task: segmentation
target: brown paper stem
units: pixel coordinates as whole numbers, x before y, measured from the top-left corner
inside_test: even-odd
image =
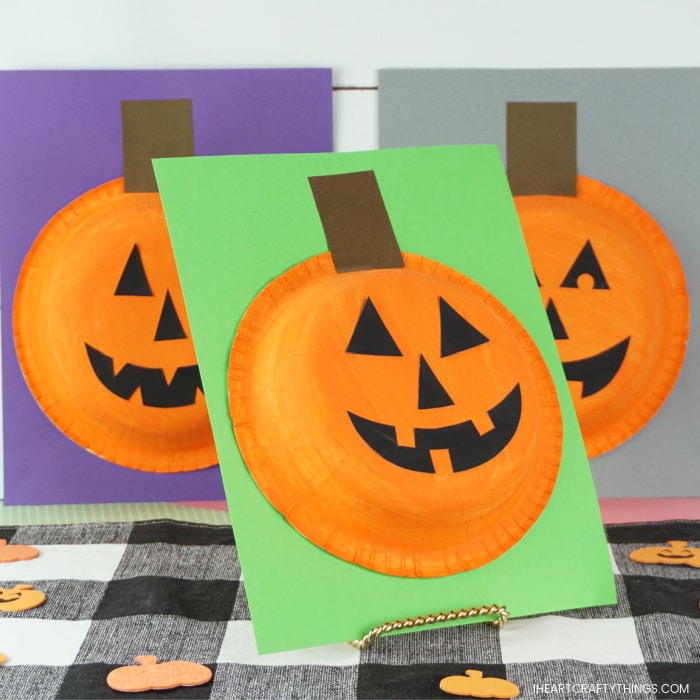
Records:
[[[507,143],[507,173],[513,196],[541,194],[576,196],[577,159],[576,102],[508,102],[507,107],[506,139]]]
[[[194,155],[194,144],[192,110],[192,101],[188,99],[174,99],[172,100],[130,100],[121,102],[124,184],[124,192],[158,192],[157,185],[151,159],[161,157],[185,157]]]
[[[334,175],[309,177],[309,181],[336,270],[342,272],[383,268],[399,268],[404,266],[400,250],[373,170]]]

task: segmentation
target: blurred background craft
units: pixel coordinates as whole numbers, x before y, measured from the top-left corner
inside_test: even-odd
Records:
[[[151,165],[151,157],[328,150],[332,147],[331,71],[327,69],[245,69],[233,70],[61,70],[0,72],[0,92],[7,97],[0,107],[0,150],[13,177],[4,189],[0,230],[3,312],[4,497],[6,505],[202,500],[224,499],[220,473],[217,461],[191,333]]]
[[[576,142],[576,103],[507,103],[507,150],[508,176],[533,266],[575,405],[590,458],[616,447],[648,422],[671,391],[683,363],[690,322],[690,308],[683,269],[674,248],[657,222],[627,195],[603,183],[577,173]]]
[[[193,346],[165,220],[150,161],[152,157],[194,155],[191,100],[122,101],[125,176],[86,192],[57,213],[38,235],[23,264],[17,284],[13,314],[14,335],[18,358],[28,385],[43,410],[67,436],[90,451],[120,465],[141,470],[161,472],[191,471],[212,466],[217,460]]]
[[[694,420],[700,368],[700,346],[689,328],[699,308],[695,280],[700,270],[700,251],[695,241],[700,202],[691,192],[700,174],[698,123],[700,73],[694,68],[458,68],[447,69],[388,69],[379,71],[379,146],[389,148],[460,144],[496,144],[506,167],[544,306],[548,313],[579,418],[599,498],[684,497],[700,490]]]

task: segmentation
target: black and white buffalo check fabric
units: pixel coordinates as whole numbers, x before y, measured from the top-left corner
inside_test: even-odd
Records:
[[[614,525],[607,528],[619,596],[619,605],[511,620],[501,631],[479,623],[380,638],[362,652],[346,644],[258,656],[235,544],[230,528],[162,520],[149,522],[0,527],[0,539],[37,546],[42,554],[35,560],[0,564],[0,588],[27,582],[46,593],[46,604],[26,612],[0,613],[0,649],[9,659],[0,669],[0,699],[126,697],[108,688],[104,680],[112,668],[132,663],[136,655],[152,654],[162,661],[182,659],[203,663],[213,670],[213,679],[205,686],[129,694],[133,697],[204,698],[451,698],[439,688],[440,678],[477,668],[487,676],[506,678],[520,687],[522,698],[700,698],[700,568],[638,564],[629,560],[628,553],[637,547],[681,539],[700,547],[700,523],[684,521],[635,525]]]

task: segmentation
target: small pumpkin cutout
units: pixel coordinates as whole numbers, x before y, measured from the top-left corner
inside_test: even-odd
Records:
[[[686,541],[668,541],[668,547],[647,547],[634,550],[629,554],[629,558],[633,561],[641,563],[650,564],[683,565],[695,568],[700,568],[700,548],[688,547]]]
[[[39,556],[39,551],[35,548],[31,546],[20,544],[14,544],[8,545],[6,539],[0,539],[0,563],[5,562],[11,562],[23,560],[29,560]]]
[[[682,265],[668,237],[652,216],[625,194],[603,183],[576,173],[575,103],[509,103],[508,122],[514,121],[519,140],[512,143],[509,129],[508,148],[509,176],[522,229],[580,424],[589,458],[613,449],[638,431],[653,417],[671,391],[684,361],[690,322],[689,299]],[[570,150],[558,143],[546,143],[563,129],[557,115],[562,107],[569,107]],[[569,197],[551,193],[551,172],[562,168],[561,188],[571,190]],[[511,172],[511,158],[516,164],[515,178]]]
[[[39,590],[34,590],[32,585],[26,584],[19,584],[11,588],[0,588],[0,610],[6,612],[14,612],[28,610],[40,606],[45,602],[46,598],[45,594]]]
[[[13,311],[13,328],[18,361],[32,394],[51,421],[73,441],[102,457],[123,466],[146,471],[165,472],[191,471],[208,467],[217,462],[198,366],[160,198],[157,192],[126,192],[124,178],[118,178],[88,191],[59,211],[39,234],[26,257],[18,278]]]
[[[323,549],[347,561],[386,574],[413,577],[443,576],[483,565],[500,555],[520,539],[546,506],[559,470],[562,428],[555,387],[537,347],[517,319],[479,285],[450,268],[414,254],[403,253],[400,267],[337,272],[332,254],[325,253],[298,264],[269,284],[251,303],[238,327],[229,363],[229,400],[237,442],[250,472],[263,494],[294,528]]]
[[[143,692],[151,690],[165,690],[184,686],[188,687],[202,685],[210,681],[212,677],[211,669],[199,663],[181,660],[158,663],[158,657],[149,655],[135,657],[136,666],[125,666],[112,670],[107,676],[106,681],[108,686],[114,690],[121,692]]]
[[[451,676],[443,678],[440,682],[440,689],[449,694],[460,696],[480,698],[512,698],[518,696],[520,691],[518,686],[504,679],[492,677],[484,677],[481,670],[465,670],[465,676]]]
[[[4,654],[0,653],[0,665],[4,664],[7,660],[7,656]]]

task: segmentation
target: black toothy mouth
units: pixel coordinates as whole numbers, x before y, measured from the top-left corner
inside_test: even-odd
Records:
[[[414,428],[415,447],[398,446],[395,427],[370,420],[347,412],[357,432],[367,445],[388,462],[408,470],[427,473],[436,473],[430,453],[431,450],[449,450],[453,472],[461,472],[479,466],[499,454],[511,440],[519,425],[522,409],[520,385],[516,384],[507,396],[487,412],[495,428],[480,435],[472,421],[436,428]]]
[[[90,363],[98,379],[110,392],[127,400],[140,388],[143,405],[158,408],[173,408],[191,405],[195,403],[198,390],[203,391],[198,365],[183,366],[177,369],[171,381],[167,383],[163,369],[144,367],[128,363],[115,375],[113,358],[103,353],[86,343],[85,345]]]
[[[630,336],[614,346],[596,355],[578,360],[562,363],[567,380],[582,383],[582,399],[590,396],[600,391],[607,386],[617,373],[625,358],[630,340]]]

